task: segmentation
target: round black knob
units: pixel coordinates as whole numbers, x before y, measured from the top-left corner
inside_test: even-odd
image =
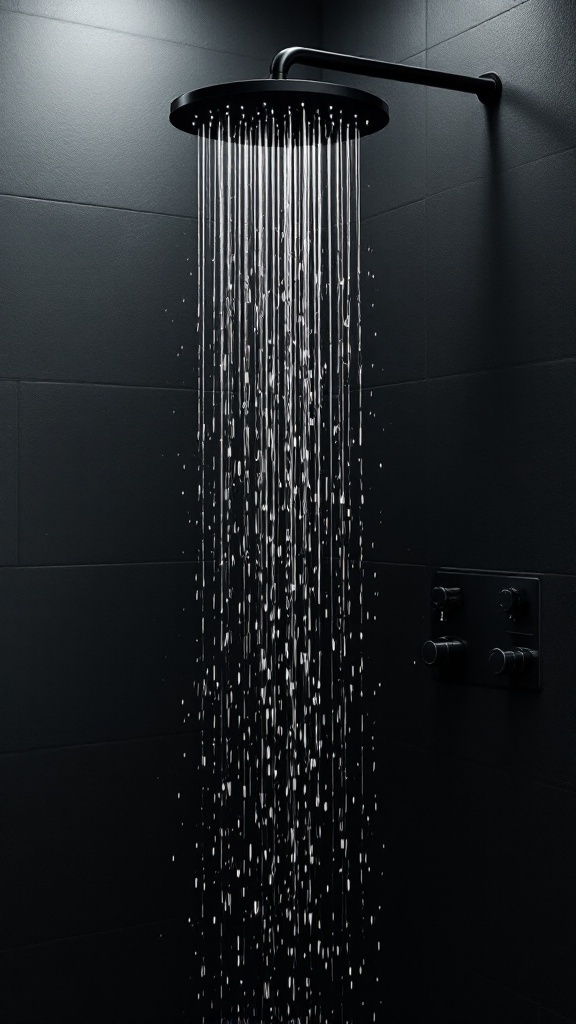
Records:
[[[440,638],[435,641],[429,640],[424,643],[422,650],[422,659],[428,665],[453,663],[459,661],[463,656],[465,649],[465,644],[459,640],[452,640],[445,638]]]
[[[524,594],[513,587],[502,588],[499,597],[499,607],[503,610],[511,613],[521,608],[526,602]]]
[[[503,674],[508,675],[515,673],[520,674],[528,670],[538,656],[538,652],[527,648],[516,648],[508,650],[504,650],[499,648],[495,648],[490,652],[489,659],[489,666],[494,675],[499,675]]]
[[[462,592],[460,587],[445,587],[437,586],[432,589],[431,599],[433,607],[439,610],[445,610],[459,606],[462,602]]]

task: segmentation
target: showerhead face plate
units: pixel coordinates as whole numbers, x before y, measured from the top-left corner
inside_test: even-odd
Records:
[[[330,83],[302,80],[264,79],[221,84],[186,93],[173,100],[170,107],[170,122],[179,129],[190,134],[229,138],[233,141],[243,141],[246,135],[241,126],[260,124],[282,126],[291,125],[293,141],[299,141],[305,136],[304,128],[316,114],[325,128],[326,140],[343,127],[357,128],[360,136],[370,135],[385,127],[389,120],[388,106],[381,98],[365,91]],[[269,131],[263,141],[270,141],[273,133]]]

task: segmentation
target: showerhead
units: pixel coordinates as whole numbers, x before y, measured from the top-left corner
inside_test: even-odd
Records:
[[[310,118],[318,115],[326,139],[342,127],[357,128],[359,136],[365,136],[376,132],[388,125],[389,117],[388,106],[381,98],[365,91],[336,84],[313,81],[275,79],[271,78],[222,84],[189,92],[173,100],[170,109],[170,121],[172,125],[189,134],[228,137],[238,141],[242,135],[241,126],[262,123],[285,125],[290,121],[294,142],[303,138],[305,125],[310,123]]]

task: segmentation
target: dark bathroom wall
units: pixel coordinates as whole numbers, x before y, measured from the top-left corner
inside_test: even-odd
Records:
[[[391,121],[384,133],[363,143],[363,303],[367,588],[369,721],[377,740],[378,817],[373,852],[374,904],[382,906],[380,974],[384,1004],[376,1019],[396,1024],[538,1024],[576,1020],[576,512],[575,92],[576,5],[570,0],[427,0],[360,0],[355,5],[338,1],[324,4],[324,45],[328,48],[473,74],[495,70],[505,82],[500,113],[490,116],[474,97],[400,84],[357,81],[388,99]],[[437,685],[418,656],[427,628],[430,573],[440,566],[539,574],[542,588],[542,693],[530,694]]]
[[[265,74],[273,52],[297,39],[316,46],[320,38],[320,5],[303,2],[204,0],[66,2],[62,0],[0,2],[0,285],[0,886],[0,1021],[5,1024],[156,1024],[193,1018],[194,986],[188,980],[193,962],[195,846],[199,799],[197,710],[192,692],[199,621],[195,601],[198,545],[194,460],[196,404],[195,289],[196,188],[194,143],[167,123],[168,103],[178,92],[213,82]]]

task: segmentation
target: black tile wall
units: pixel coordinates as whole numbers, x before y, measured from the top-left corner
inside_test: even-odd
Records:
[[[73,5],[67,0],[0,0],[0,7],[38,16],[73,22],[217,50],[230,54],[262,57],[269,61],[277,50],[293,44],[315,46],[319,44],[321,25],[321,4],[308,0],[292,0],[291,4],[244,0],[239,4],[232,0],[123,0],[122,5],[112,0],[74,0]]]
[[[448,965],[439,963],[438,970],[443,981],[442,994],[442,1024],[485,1024],[513,1024],[541,1024],[540,1009],[537,1003],[529,1000],[502,985],[495,983],[489,978],[465,967],[460,963],[455,962]]]
[[[540,1024],[573,1024],[573,1020],[570,1020],[566,1017],[555,1013],[542,1007],[541,1008]]]
[[[383,871],[376,892],[385,917],[406,935],[416,935],[425,949],[441,949],[445,964],[463,965],[528,1000],[550,1006],[570,1016],[575,1012],[576,988],[572,965],[576,951],[576,921],[573,911],[575,877],[572,869],[576,803],[575,791],[549,787],[455,759],[442,757],[411,744],[401,744],[387,736],[384,727],[380,732],[377,762],[380,782],[379,813],[385,825],[385,851],[379,855]],[[410,960],[404,962],[404,981],[407,986],[417,970]]]
[[[373,902],[383,908],[380,974],[387,1020],[423,1024],[561,1024],[576,1019],[575,989],[573,676],[576,569],[574,526],[574,305],[571,298],[574,108],[574,4],[569,0],[347,3],[324,4],[324,46],[465,73],[498,70],[506,86],[500,112],[490,116],[473,97],[347,76],[343,80],[377,92],[390,102],[391,126],[363,144],[365,548],[366,566],[367,725],[377,739],[378,813],[373,839]],[[0,1019],[12,1024],[179,1020],[195,996],[186,982],[195,954],[182,930],[192,902],[199,799],[193,681],[198,622],[193,599],[197,569],[195,411],[196,381],[193,303],[196,195],[194,142],[169,127],[166,108],[174,95],[199,85],[266,74],[271,53],[288,44],[319,45],[319,4],[197,2],[69,4],[61,0],[3,0],[0,18],[3,149],[0,154],[3,290],[0,368],[1,449],[0,564],[0,582],[2,694],[0,700],[0,815],[5,831],[0,966]],[[426,630],[429,571],[439,563],[542,574],[544,687],[541,694],[445,690],[432,683],[418,656]]]
[[[0,238],[0,260],[3,300],[0,310],[0,376],[164,386],[197,386],[196,301],[197,221],[180,218],[77,205],[0,196],[0,217],[12,228]]]
[[[428,0],[427,7],[427,45],[431,47],[438,43],[461,33],[468,29],[500,14],[526,1],[527,0],[469,0],[465,5],[458,0]]]
[[[365,538],[364,554],[365,728],[375,751],[377,811],[371,825],[369,904],[380,909],[380,1017],[405,1024],[558,1024],[576,1019],[576,990],[572,965],[576,955],[574,693],[576,605],[575,372],[576,306],[574,300],[574,4],[569,0],[477,0],[465,4],[427,0],[426,53],[411,59],[401,43],[414,9],[362,1],[353,8],[325,3],[325,38],[336,49],[473,75],[495,70],[505,82],[500,110],[489,112],[472,96],[357,78],[354,84],[375,89],[390,102],[390,128],[362,143],[362,275]],[[524,695],[503,690],[439,686],[421,660],[420,650],[427,633],[431,574],[440,566],[539,573],[542,599],[542,692]]]
[[[552,5],[545,0],[531,0],[428,51],[428,67],[438,70],[448,70],[475,75],[495,70],[505,83],[502,101],[496,114],[480,108],[475,96],[429,89],[427,95],[427,186],[429,192],[434,192],[573,147],[576,127],[576,112],[573,101],[575,80],[573,45],[576,29],[576,6],[569,0],[560,0]]]
[[[188,731],[197,728],[199,707],[195,687],[195,662],[200,635],[200,611],[196,597],[200,567],[191,563],[153,564],[0,570],[0,640],[3,662],[3,683],[0,693],[0,752],[77,744]]]
[[[484,373],[438,378],[428,382],[429,392],[427,428],[428,555],[433,564],[506,570],[528,570],[576,573],[576,523],[573,512],[576,495],[576,479],[572,470],[576,457],[576,361],[568,360],[507,369],[488,374]]]
[[[363,394],[364,542],[364,557],[369,560],[416,563],[426,562],[426,491],[425,487],[426,457],[423,439],[426,428],[426,382],[415,382],[365,390]]]
[[[6,755],[0,758],[0,802],[4,835],[0,948],[34,944],[53,939],[183,916],[194,892],[196,831],[200,812],[199,744],[192,738],[174,736],[117,743],[94,744]]]
[[[197,603],[200,573],[198,517],[195,143],[168,125],[171,98],[195,86],[266,75],[273,52],[292,43],[319,45],[321,4],[181,0],[80,3],[1,0],[0,5],[0,73],[3,147],[0,156],[1,271],[0,348],[0,671],[0,818],[2,829],[0,956],[0,1019],[4,1024],[155,1023],[195,1019],[195,929],[199,916],[196,885],[201,790],[196,661],[203,628]]]
[[[365,220],[362,225],[362,353],[363,383],[365,387],[420,379],[426,376],[426,230],[425,207],[422,201]]]
[[[9,382],[0,382],[0,472],[2,479],[2,487],[0,493],[0,564],[5,565],[16,564],[18,559],[18,400],[16,384]]]
[[[345,0],[332,0],[325,8],[323,44],[326,49],[390,61],[401,61],[423,51],[426,46],[426,0],[389,0],[385,3],[375,0],[361,0],[355,6],[353,14]]]
[[[196,395],[192,392],[154,388],[105,387],[67,384],[27,383],[20,384],[20,552],[22,565],[190,560],[199,554],[199,537],[197,501]]]
[[[194,962],[194,950],[185,926],[177,919],[141,925],[121,930],[103,932],[0,952],[0,1019],[9,1024],[77,1024],[80,1020],[85,1024],[126,1024],[133,1021],[139,1024],[175,1024],[182,1021],[183,1008],[190,1002],[191,985],[188,979],[190,964]]]
[[[524,997],[480,974],[428,947],[417,933],[406,934],[390,931],[389,943],[394,949],[388,961],[385,1002],[388,1019],[397,1024],[411,1024],[425,1022],[432,1024],[527,1024],[540,1024],[540,1008],[537,1003]],[[418,963],[418,986],[410,985],[406,973],[406,962]]]
[[[431,376],[465,372],[497,366],[576,355],[576,300],[572,284],[576,255],[576,236],[573,227],[576,216],[576,154],[574,149],[429,198],[426,204],[428,237],[427,252],[428,370]]]
[[[160,40],[9,12],[0,12],[0,85],[4,98],[0,120],[0,128],[4,142],[0,159],[0,193],[4,193],[189,216],[196,212],[195,161],[196,148],[192,137],[175,130],[168,121],[169,104],[175,96],[192,89],[224,81],[264,76],[270,62]]]

